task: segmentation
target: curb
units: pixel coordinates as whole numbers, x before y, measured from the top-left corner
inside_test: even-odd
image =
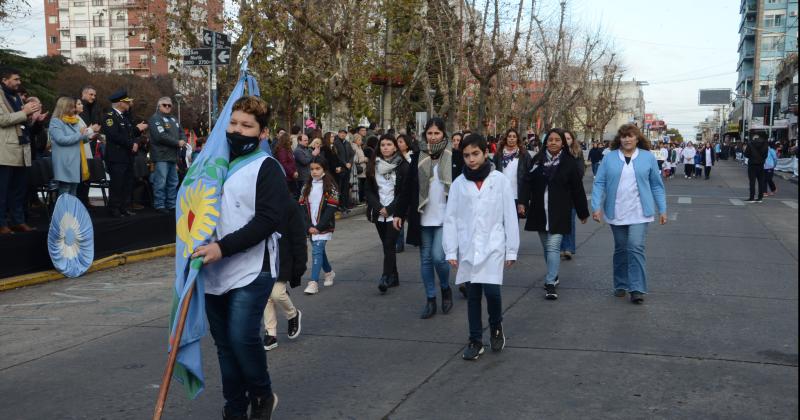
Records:
[[[336,215],[336,220],[352,218],[353,217],[366,214],[366,204],[360,204],[351,209],[349,213],[337,212]]]
[[[798,177],[797,177],[792,174],[784,172],[780,172],[776,171],[775,174],[787,181],[794,184],[798,184]]]
[[[175,252],[175,244],[169,244],[160,246],[131,251],[112,255],[93,262],[87,273],[104,270],[136,262],[145,261],[166,256],[174,256]],[[35,285],[67,278],[56,270],[50,270],[42,272],[27,274],[1,279],[0,280],[0,292],[17,288]]]

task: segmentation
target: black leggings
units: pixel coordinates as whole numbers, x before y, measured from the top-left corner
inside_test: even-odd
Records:
[[[399,233],[393,226],[393,222],[386,222],[376,221],[375,225],[381,240],[383,248],[384,259],[383,260],[383,275],[397,275],[396,254],[396,244]]]
[[[765,176],[765,180],[767,188],[766,187],[767,192],[775,192],[777,189],[773,179],[774,175],[774,169],[766,169],[764,170]]]
[[[685,176],[690,177],[692,177],[694,173],[694,164],[684,164],[684,168]]]

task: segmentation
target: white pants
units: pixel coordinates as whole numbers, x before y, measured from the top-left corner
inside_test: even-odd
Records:
[[[272,336],[276,336],[277,332],[277,328],[276,305],[279,306],[284,313],[287,320],[294,318],[298,313],[287,292],[287,282],[276,281],[273,287],[265,309],[264,315],[265,329],[268,335]]]

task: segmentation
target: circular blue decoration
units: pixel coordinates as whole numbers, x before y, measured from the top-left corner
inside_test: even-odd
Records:
[[[59,272],[68,277],[78,277],[87,271],[93,262],[94,254],[94,235],[92,221],[85,207],[75,196],[68,194],[61,194],[56,202],[48,234],[48,249],[53,265]]]

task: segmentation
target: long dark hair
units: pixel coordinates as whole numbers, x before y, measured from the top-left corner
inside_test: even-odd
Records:
[[[610,150],[616,150],[620,148],[621,142],[621,138],[627,136],[632,135],[637,138],[637,148],[644,150],[650,150],[650,143],[644,136],[640,130],[636,125],[632,124],[623,124],[619,129],[615,137],[610,146]]]
[[[332,138],[334,134],[334,133],[329,131],[325,133],[322,137],[322,146],[323,150],[326,149],[330,150],[334,155],[337,155],[336,147],[334,147]]]
[[[324,172],[323,179],[323,193],[329,193],[338,192],[336,188],[336,182],[333,178],[328,169],[328,165],[324,157],[320,156],[314,156],[309,163],[309,168],[311,164],[317,164],[321,166]],[[302,197],[304,201],[307,201],[310,193],[313,180],[313,178],[309,178],[305,184],[302,191]]]
[[[396,139],[392,136],[388,134],[383,134],[385,135],[381,135],[380,139],[373,153],[369,158],[366,169],[366,175],[368,179],[374,180],[376,175],[376,162],[378,157],[382,157],[380,150],[380,145],[384,140],[388,140],[392,142],[396,149],[396,154],[400,155],[404,161],[404,158],[400,152]]]
[[[442,140],[447,140],[447,136],[446,125],[445,121],[439,117],[434,117],[429,119],[426,124],[423,133],[424,139],[427,143],[427,138],[426,134],[429,128],[436,126],[444,135]]]
[[[564,131],[560,128],[552,128],[546,134],[543,139],[542,145],[539,152],[536,157],[536,161],[540,163],[544,162],[545,158],[545,154],[547,150],[547,143],[550,135],[554,133],[557,134],[562,141],[562,152],[565,151],[569,152]]]
[[[520,152],[524,151],[523,141],[518,131],[513,128],[507,130],[498,143],[497,146],[498,153],[502,153],[505,147],[507,142],[507,138],[510,133],[516,134],[517,140],[517,147]]]

